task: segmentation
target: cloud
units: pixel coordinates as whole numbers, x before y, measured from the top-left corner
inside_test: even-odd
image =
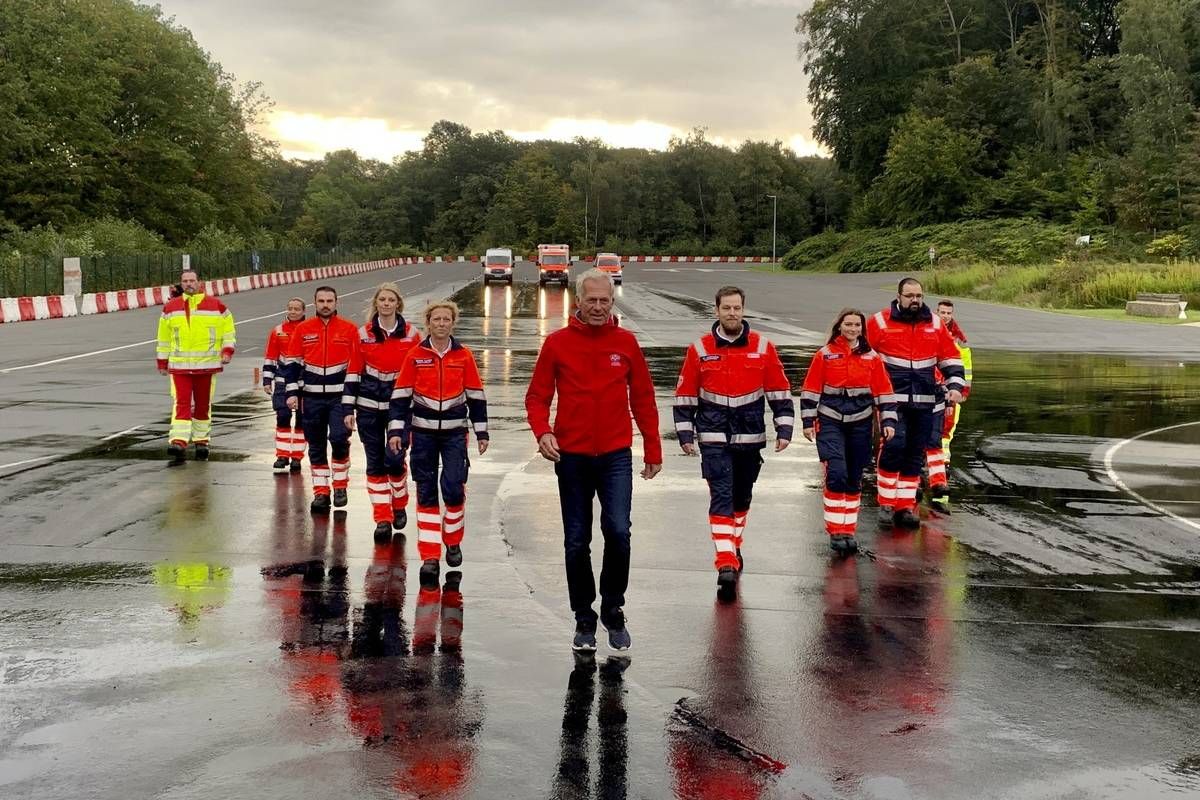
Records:
[[[775,0],[614,0],[601,4],[563,3],[559,0],[509,0],[502,5],[484,0],[361,0],[341,11],[322,0],[159,0],[165,14],[173,14],[219,62],[243,79],[261,81],[278,108],[271,130],[286,124],[285,151],[316,151],[370,140],[377,151],[408,147],[438,119],[452,119],[478,130],[503,129],[518,138],[562,137],[576,130],[618,144],[657,141],[703,126],[714,140],[778,139],[795,148],[811,140],[811,114],[805,98],[806,82],[796,54],[795,18],[812,3]]]

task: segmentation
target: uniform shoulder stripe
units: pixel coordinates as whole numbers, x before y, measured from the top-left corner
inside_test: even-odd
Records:
[[[875,320],[876,324],[882,327],[886,327],[886,321],[882,310],[873,315],[873,319]]]

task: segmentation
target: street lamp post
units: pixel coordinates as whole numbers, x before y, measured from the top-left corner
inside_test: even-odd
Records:
[[[772,264],[776,263],[776,249],[777,197],[776,195],[765,195],[773,200],[772,231]]]

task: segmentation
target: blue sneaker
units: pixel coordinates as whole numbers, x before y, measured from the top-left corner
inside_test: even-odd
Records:
[[[609,645],[611,649],[619,651],[628,650],[631,646],[631,636],[628,631],[622,608],[614,608],[602,614],[602,622],[608,633]]]
[[[578,620],[572,646],[572,649],[577,652],[594,652],[597,646],[595,633],[596,626],[594,621]]]

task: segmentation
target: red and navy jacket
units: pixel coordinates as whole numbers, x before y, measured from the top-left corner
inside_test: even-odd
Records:
[[[271,329],[265,347],[262,371],[262,385],[265,387],[277,382],[283,383],[283,377],[280,362],[295,329],[305,318],[295,321],[285,320]]]
[[[774,345],[743,322],[742,332],[732,341],[718,335],[719,322],[715,323],[711,331],[688,347],[675,392],[673,415],[679,442],[739,446],[755,449],[765,448],[766,434],[764,416],[766,403],[771,406],[777,438],[791,440],[794,426],[794,409],[789,383]]]
[[[399,436],[407,444],[410,430],[428,433],[453,432],[473,429],[477,439],[488,440],[486,397],[474,357],[470,350],[451,337],[449,350],[440,356],[432,346],[428,337],[409,350],[403,362],[391,396],[389,419],[389,436]]]
[[[662,464],[662,450],[654,388],[645,357],[634,335],[618,325],[615,318],[600,326],[592,326],[582,321],[577,314],[570,318],[568,326],[547,336],[539,353],[525,399],[527,418],[535,440],[553,432],[561,451],[578,455],[597,456],[628,448],[632,445],[631,415],[642,435],[644,459],[647,464]],[[558,397],[556,414],[552,427],[550,419],[551,404],[556,392]]]
[[[897,404],[934,407],[943,393],[938,378],[939,370],[946,390],[956,389],[961,391],[965,386],[964,367],[958,347],[941,321],[924,303],[909,320],[902,317],[897,302],[893,301],[891,307],[878,312],[868,319],[866,336],[871,345],[881,356],[892,383]]]
[[[317,315],[299,323],[293,332],[280,363],[288,397],[303,395],[326,397],[340,401],[344,388],[347,371],[358,347],[358,330],[356,325],[335,314],[326,322]]]
[[[814,356],[806,374],[801,393],[801,417],[804,430],[813,428],[819,418],[848,423],[863,421],[869,425],[877,407],[880,412],[881,426],[894,428],[898,420],[897,407],[892,385],[883,361],[877,352],[869,349],[865,351],[852,350],[844,337],[840,337],[820,348]]]
[[[395,382],[408,352],[420,342],[419,331],[397,314],[397,325],[390,334],[380,327],[377,316],[369,323],[358,328],[358,347],[351,359],[346,376],[342,402],[344,416],[353,413],[357,409],[388,414]]]

